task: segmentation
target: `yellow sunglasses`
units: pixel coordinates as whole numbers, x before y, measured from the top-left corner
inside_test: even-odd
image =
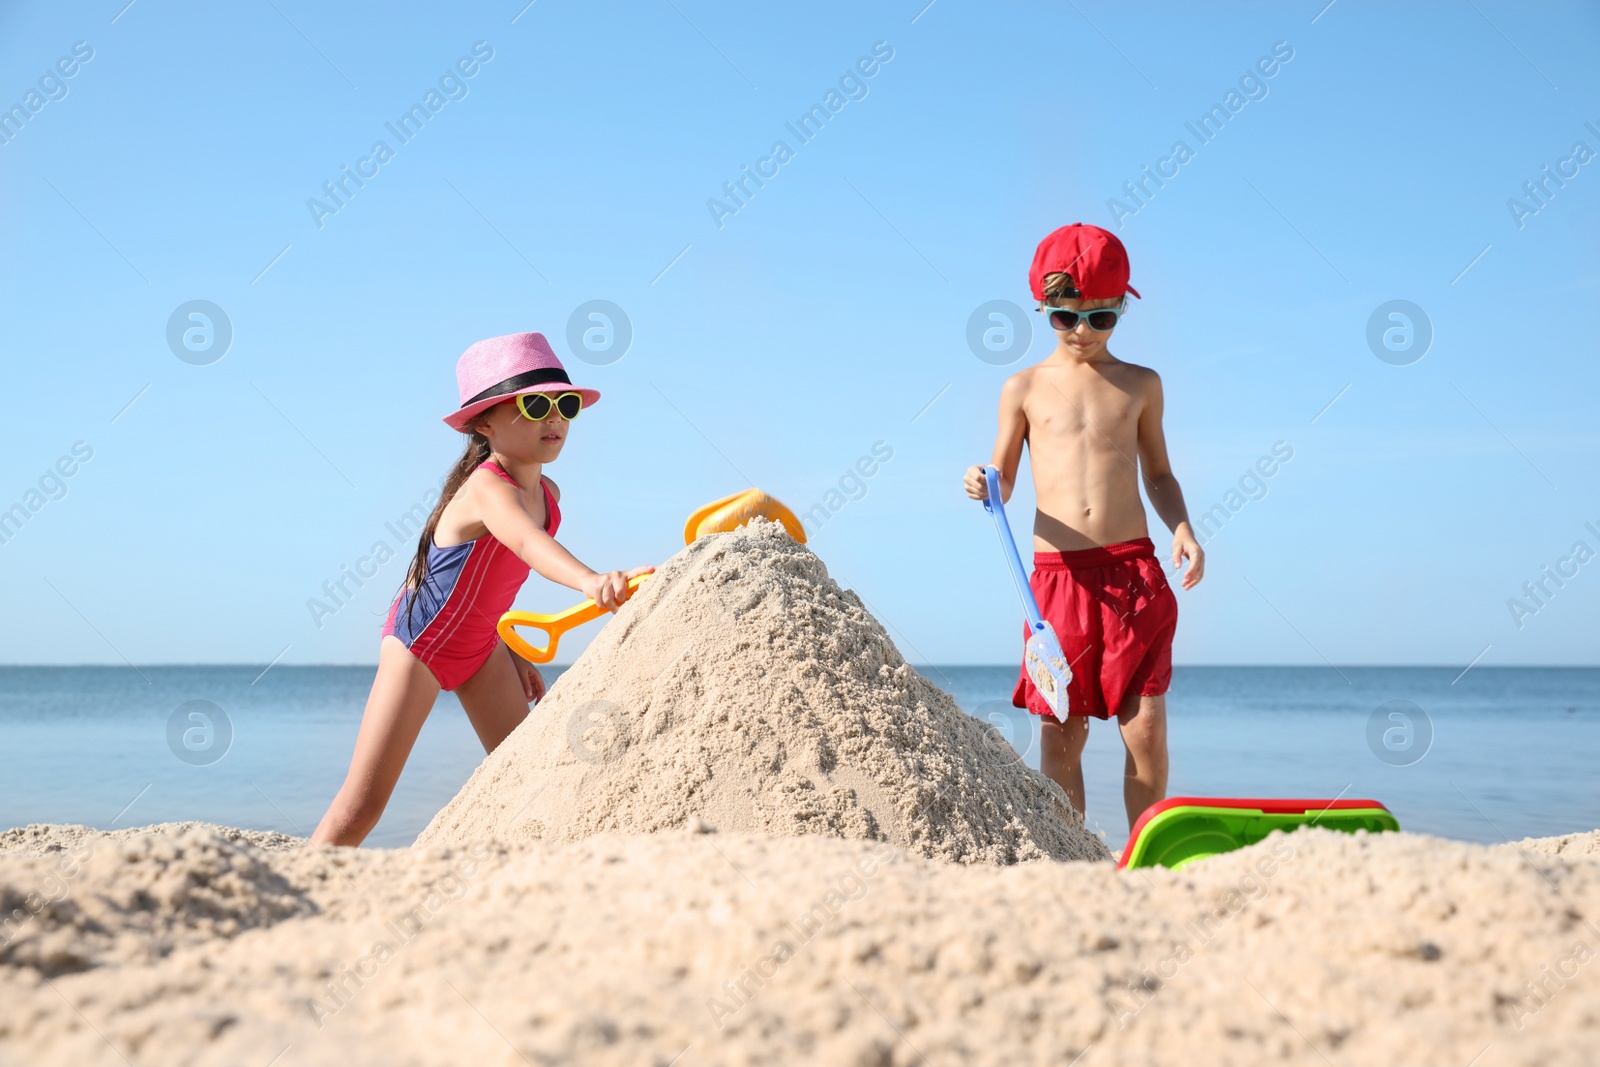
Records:
[[[532,421],[543,421],[551,416],[552,409],[568,421],[575,419],[581,411],[583,402],[580,394],[576,392],[567,392],[554,397],[542,393],[524,394],[515,398],[516,407],[522,416]]]

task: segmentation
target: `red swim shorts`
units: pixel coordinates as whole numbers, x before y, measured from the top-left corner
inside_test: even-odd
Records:
[[[1148,537],[1089,549],[1069,552],[1037,552],[1030,584],[1044,618],[1054,627],[1073,675],[1068,688],[1068,715],[1106,718],[1115,715],[1127,693],[1151,696],[1167,693],[1171,676],[1171,647],[1177,620],[1177,602]],[[1039,716],[1053,714],[1024,671],[1020,671],[1012,704]]]

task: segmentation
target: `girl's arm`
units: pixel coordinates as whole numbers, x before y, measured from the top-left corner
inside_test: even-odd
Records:
[[[543,577],[583,593],[607,610],[614,610],[626,601],[626,581],[635,575],[652,571],[651,567],[636,568],[630,571],[596,572],[581,562],[540,527],[528,513],[516,488],[493,474],[474,474],[474,495],[480,511],[480,518],[491,534]]]

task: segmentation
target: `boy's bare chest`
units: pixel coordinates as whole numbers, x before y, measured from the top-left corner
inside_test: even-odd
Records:
[[[1030,389],[1024,407],[1031,436],[1050,437],[1099,436],[1120,442],[1135,438],[1143,400],[1128,391],[1103,380],[1080,381],[1044,379]]]

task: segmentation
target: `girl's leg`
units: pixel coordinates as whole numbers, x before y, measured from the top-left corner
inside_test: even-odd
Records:
[[[505,642],[500,641],[485,663],[466,681],[460,684],[454,691],[486,751],[491,752],[527,717],[529,707],[520,678]]]
[[[421,728],[441,689],[430,670],[391,634],[381,641],[379,667],[368,698],[347,778],[311,838],[312,845],[359,845],[379,820]]]

